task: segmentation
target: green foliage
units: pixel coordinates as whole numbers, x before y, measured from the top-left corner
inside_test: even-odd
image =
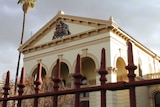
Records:
[[[25,14],[26,13],[27,13],[30,8],[34,8],[35,5],[33,4],[38,0],[20,0],[16,3],[18,4],[22,4],[22,8]]]
[[[33,4],[38,0],[20,0],[16,3],[18,4],[22,3],[20,4],[29,3],[33,3]]]

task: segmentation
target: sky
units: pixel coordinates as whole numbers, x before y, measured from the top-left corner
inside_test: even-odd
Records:
[[[24,42],[30,38],[34,34],[49,21],[57,14],[58,10],[62,10],[66,14],[77,16],[93,18],[105,20],[108,20],[111,15],[114,19],[118,26],[138,41],[158,55],[160,56],[160,0],[38,0],[35,4],[35,8],[31,10],[27,13],[26,19],[26,23],[24,37]],[[23,16],[23,12],[20,4],[16,4],[18,0],[0,0],[0,78],[4,79],[4,75],[9,69],[11,73],[11,79],[14,80],[16,71],[18,56],[18,49],[20,42]],[[21,66],[23,66],[23,61],[21,58]]]

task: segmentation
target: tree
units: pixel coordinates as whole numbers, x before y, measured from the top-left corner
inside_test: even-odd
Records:
[[[21,4],[22,4],[22,8],[25,15],[26,14],[30,8],[34,8],[34,3],[38,0],[20,0],[16,3]]]
[[[70,94],[66,94],[68,95],[62,95],[58,96],[58,107],[73,107],[74,105],[74,95]],[[53,90],[53,86],[54,84],[51,78],[46,75],[43,79],[42,82],[43,80],[41,87],[40,93],[51,92],[55,91]],[[26,81],[24,82],[26,83],[25,86],[23,95],[27,95],[34,94],[35,92],[35,90],[34,77],[27,77]],[[38,107],[53,107],[53,97],[51,96],[49,97],[43,97],[39,98],[39,100]],[[34,99],[25,99],[24,101],[23,99],[22,106],[25,107],[33,107],[34,103]],[[63,90],[67,90],[68,89],[67,87],[63,87],[62,84],[62,80],[59,85],[59,91]]]
[[[38,0],[20,0],[16,3],[18,4],[22,4],[23,16],[22,32],[21,36],[20,47],[23,43],[24,33],[24,29],[25,25],[26,15],[29,9],[34,8],[34,3]],[[18,78],[19,68],[21,56],[21,52],[19,50],[18,62],[17,63],[17,67],[15,81],[15,90],[14,91],[16,95],[17,86]]]

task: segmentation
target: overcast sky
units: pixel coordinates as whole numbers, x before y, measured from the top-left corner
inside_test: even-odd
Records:
[[[100,19],[108,20],[110,16],[112,16],[121,29],[122,29],[141,43],[160,56],[160,0],[40,0],[35,4],[35,8],[29,11],[26,18],[25,35],[25,42],[29,38],[36,32],[45,24],[50,20],[56,15],[58,10],[63,10],[65,14]],[[11,71],[12,79],[14,79],[16,70],[18,57],[18,53],[17,48],[19,47],[21,34],[22,24],[22,19],[23,13],[20,5],[16,5],[18,0],[0,0],[0,80],[3,74],[9,70]]]

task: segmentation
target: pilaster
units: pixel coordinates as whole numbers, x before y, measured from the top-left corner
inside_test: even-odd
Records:
[[[107,100],[106,98],[107,102],[107,107],[117,107],[117,98],[116,91],[107,91]],[[111,66],[106,68],[108,69],[108,70],[107,81],[108,82],[117,82],[117,79],[116,68]]]
[[[111,67],[107,67],[108,71],[107,80],[107,82],[117,82],[117,73],[116,72],[117,68],[110,66]]]

